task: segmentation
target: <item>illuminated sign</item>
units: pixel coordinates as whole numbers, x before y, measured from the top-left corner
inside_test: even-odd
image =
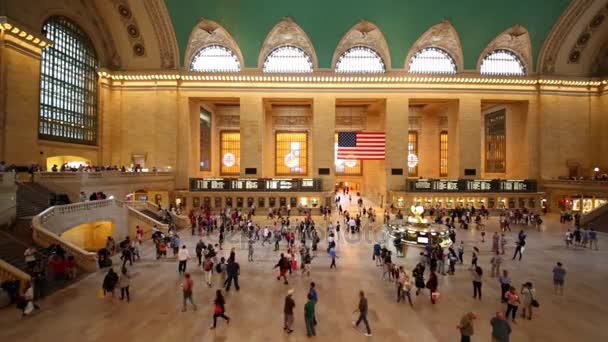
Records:
[[[309,178],[303,179],[275,178],[271,179],[257,178],[190,178],[190,191],[207,191],[211,192],[216,191],[267,191],[286,192],[307,191],[314,192],[321,191],[321,183],[320,179],[313,179]]]
[[[492,180],[474,179],[413,179],[407,181],[407,190],[413,192],[448,192],[495,193],[502,193],[506,192],[519,193],[537,192],[537,185],[535,180],[508,180],[496,179]]]

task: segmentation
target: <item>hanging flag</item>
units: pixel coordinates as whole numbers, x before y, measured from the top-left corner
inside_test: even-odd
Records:
[[[385,160],[385,132],[338,132],[338,154],[337,158],[341,160]]]

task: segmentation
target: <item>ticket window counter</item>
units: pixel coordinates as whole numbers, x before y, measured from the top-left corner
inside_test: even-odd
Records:
[[[220,197],[214,197],[214,208],[217,209],[221,209],[222,207],[222,198]]]
[[[484,199],[479,199],[476,203],[476,208],[481,209],[483,207],[487,207],[486,202],[486,200]]]
[[[248,197],[247,200],[247,208],[251,208],[255,202],[253,197]]]
[[[528,198],[528,206],[526,206],[530,209],[536,209],[536,200],[534,198],[530,198],[529,200]]]
[[[515,209],[516,207],[516,203],[514,199],[509,199],[508,202],[508,208],[511,209]]]
[[[200,197],[193,197],[192,199],[193,209],[196,209],[201,207],[201,204]]]
[[[502,198],[498,200],[497,205],[497,209],[506,209],[507,207],[507,199],[503,198]]]
[[[274,197],[270,197],[269,200],[269,207],[271,208],[275,208],[276,206],[276,198]]]
[[[488,209],[495,209],[496,207],[496,200],[494,198],[490,198],[489,200],[488,198]]]
[[[205,196],[204,198],[203,196],[203,200],[201,204],[201,205],[203,208],[210,209],[212,207],[211,204],[211,197]]]
[[[226,207],[233,208],[233,199],[230,197],[226,197],[228,198],[225,198]]]
[[[258,208],[264,208],[265,206],[265,202],[266,202],[264,197],[259,197],[258,200]]]
[[[237,197],[236,200],[236,207],[239,208],[243,208],[244,202],[244,198],[242,197]]]
[[[279,206],[282,208],[287,206],[287,198],[285,197],[280,197],[279,200]]]
[[[523,198],[519,198],[518,201],[518,208],[522,209],[526,207],[526,200]]]

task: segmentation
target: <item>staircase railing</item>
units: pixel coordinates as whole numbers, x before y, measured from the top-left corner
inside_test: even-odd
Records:
[[[607,214],[608,214],[608,203],[607,203],[595,208],[587,213],[581,217],[581,225],[585,225],[593,221],[600,216]]]
[[[1,259],[0,260],[0,283],[7,281],[12,281],[19,280],[20,282],[21,289],[24,289],[25,283],[31,281],[31,276],[28,274],[8,263]]]
[[[78,266],[89,272],[96,271],[98,267],[97,260],[97,254],[92,252],[87,251],[80,247],[70,242],[63,239],[58,235],[52,232],[45,227],[46,222],[52,217],[70,213],[83,212],[93,209],[114,205],[118,205],[122,207],[123,203],[114,203],[114,200],[99,200],[101,201],[82,202],[73,204],[50,207],[32,219],[33,238],[36,243],[44,247],[48,247],[54,244],[58,244],[69,254],[73,256]]]

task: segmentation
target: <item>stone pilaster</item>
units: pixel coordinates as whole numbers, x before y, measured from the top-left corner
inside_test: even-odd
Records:
[[[313,121],[311,137],[309,144],[312,149],[312,171],[311,175],[315,178],[320,178],[322,181],[323,191],[333,191],[335,181],[334,150],[334,145],[336,121],[336,106],[334,97],[326,95],[322,95],[314,97],[313,104]],[[319,175],[319,168],[328,168],[330,171],[330,175]]]
[[[465,169],[476,169],[476,176],[468,176],[468,178],[473,178],[478,177],[482,174],[481,163],[482,156],[481,155],[482,134],[481,127],[481,103],[478,97],[464,97],[459,98],[458,106],[456,143],[458,147],[458,156],[457,154],[459,168],[457,173],[459,178],[465,178]]]
[[[263,159],[263,152],[265,117],[262,97],[258,95],[243,95],[240,99],[240,130],[241,142],[240,146],[241,150],[241,169],[240,171],[241,177],[262,177]],[[246,168],[256,168],[256,174],[245,174]]]
[[[391,191],[400,191],[404,190],[407,173],[407,151],[409,123],[409,99],[402,95],[388,97],[386,101],[385,127],[386,133],[386,158],[385,162],[386,182],[386,188],[384,192]],[[403,170],[403,175],[392,175],[391,169],[399,169]]]

